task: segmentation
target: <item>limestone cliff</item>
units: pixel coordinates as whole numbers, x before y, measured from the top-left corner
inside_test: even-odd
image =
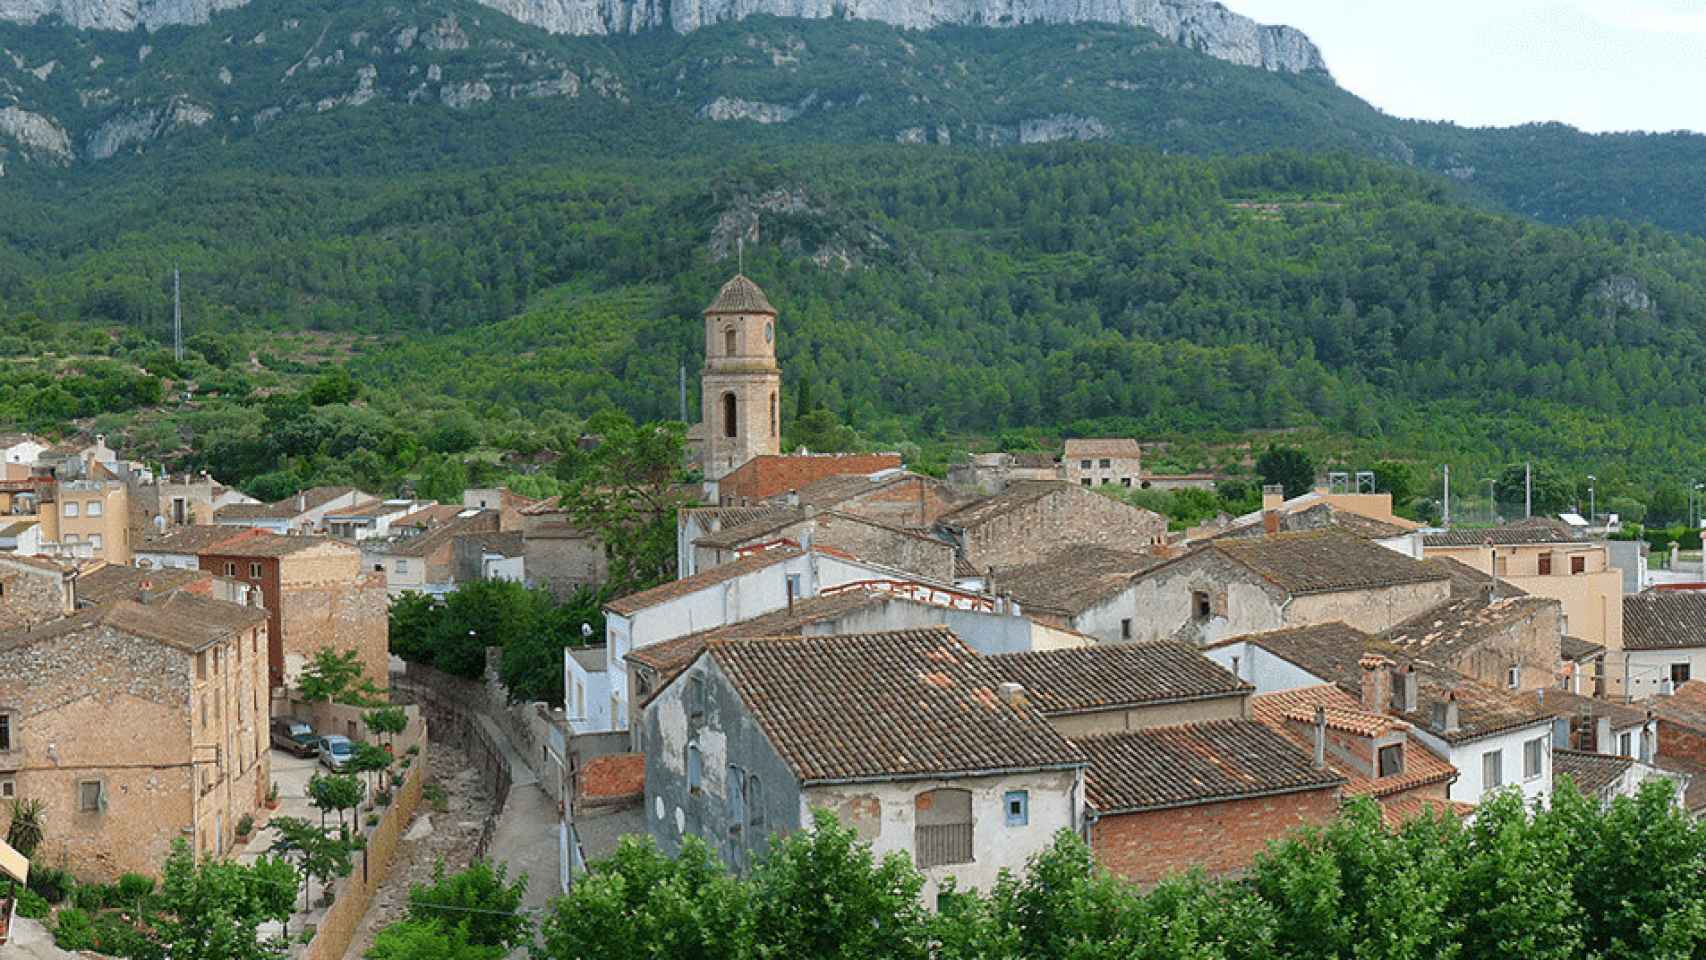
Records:
[[[667,28],[683,34],[713,24],[762,14],[813,19],[851,18],[878,21],[905,28],[926,28],[949,25],[1013,26],[1022,24],[1102,22],[1146,27],[1179,44],[1225,61],[1281,72],[1299,73],[1326,69],[1319,51],[1305,35],[1290,27],[1261,25],[1209,0],[482,0],[485,4],[523,22],[557,33],[575,35],[625,34]],[[75,27],[114,30],[206,23],[213,12],[245,5],[250,0],[0,0],[0,20],[28,23],[55,17]]]

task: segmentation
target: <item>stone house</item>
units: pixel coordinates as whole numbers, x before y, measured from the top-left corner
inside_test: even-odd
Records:
[[[279,534],[324,533],[324,520],[328,514],[374,502],[380,499],[350,486],[321,486],[311,488],[269,504],[233,504],[216,509],[212,518],[212,523],[245,528],[256,528]]]
[[[480,580],[497,580],[526,583],[524,535],[519,531],[460,534],[454,538],[452,550],[452,582],[459,584]]]
[[[1165,552],[1135,552],[1100,546],[1072,546],[1057,550],[1035,563],[995,569],[985,578],[984,589],[1015,601],[1027,616],[1087,635],[1107,644],[1135,640],[1136,575],[1167,561]]]
[[[372,539],[381,539],[390,535],[392,524],[419,511],[424,507],[434,505],[429,501],[419,501],[407,499],[367,501],[354,506],[330,510],[322,517],[322,525],[327,536],[348,542],[359,542]]]
[[[1427,558],[1451,558],[1485,575],[1495,575],[1531,595],[1554,598],[1563,604],[1564,632],[1606,648],[1611,666],[1607,694],[1645,696],[1657,690],[1624,691],[1622,672],[1614,668],[1624,646],[1623,574],[1614,566],[1605,543],[1581,540],[1569,525],[1542,517],[1490,529],[1457,529],[1424,535],[1424,548]]]
[[[198,474],[168,474],[136,473],[127,478],[131,501],[133,528],[137,540],[187,526],[211,525],[218,510],[229,506],[259,505],[258,501],[236,489],[219,483],[206,470]]]
[[[1087,487],[1114,485],[1127,489],[1139,487],[1142,481],[1142,453],[1139,445],[1134,439],[1070,439],[1065,442],[1061,468],[1067,482]]]
[[[778,545],[797,546],[818,545],[939,582],[951,582],[955,575],[955,551],[951,544],[920,531],[895,526],[837,510],[820,511],[814,506],[789,507],[758,521],[704,535],[694,541],[693,571],[705,571],[735,560],[748,553]]]
[[[1057,733],[1036,709],[1004,687],[991,665],[944,628],[862,635],[714,641],[646,706],[638,736],[646,759],[646,809],[650,832],[665,853],[675,853],[686,835],[701,836],[734,870],[743,871],[768,849],[769,835],[809,828],[813,809],[831,810],[881,857],[896,852],[910,856],[925,876],[924,902],[934,903],[943,882],[951,877],[960,888],[990,888],[1003,870],[1018,872],[1062,830],[1080,831],[1085,760],[1080,750]]]
[[[774,518],[790,516],[795,508],[782,501],[774,504],[766,503],[744,507],[737,506],[729,507],[683,506],[677,510],[677,575],[684,578],[698,573],[696,543],[702,538],[740,527]]]
[[[1256,686],[1258,696],[1333,683],[1362,702],[1365,710],[1382,703],[1389,705],[1380,712],[1408,723],[1410,738],[1444,759],[1459,772],[1447,799],[1474,805],[1492,790],[1516,786],[1527,801],[1543,803],[1552,791],[1553,716],[1516,692],[1486,685],[1447,668],[1407,657],[1404,653],[1340,622],[1236,637],[1209,647],[1203,653]]]
[[[1344,622],[1369,633],[1384,630],[1449,601],[1453,582],[1446,570],[1399,554],[1333,527],[1314,531],[1273,534],[1254,539],[1220,538],[1137,575],[1131,610],[1133,640],[1179,639],[1206,645],[1227,637],[1313,624]]]
[[[1706,593],[1691,591],[1649,591],[1621,598],[1623,641],[1621,650],[1606,650],[1607,671],[1612,681],[1610,688],[1631,699],[1640,699],[1669,692],[1693,679],[1697,670],[1706,679]]]
[[[1377,638],[1411,655],[1454,670],[1487,684],[1514,690],[1557,688],[1562,676],[1562,605],[1555,599],[1523,595],[1501,596],[1484,592],[1479,595],[1461,596],[1379,634]]]
[[[314,536],[281,536],[262,530],[249,530],[206,549],[199,557],[201,570],[258,589],[269,618],[269,682],[274,689],[294,684],[303,669],[322,648],[357,652],[365,677],[383,689],[389,684],[388,598],[383,577],[362,571],[360,550],[342,542]]]
[[[566,512],[553,499],[521,508],[519,521],[523,539],[523,564],[529,583],[547,589],[560,601],[566,601],[582,588],[599,588],[609,580],[608,561],[603,542],[593,533],[582,530],[572,523]]]
[[[133,562],[135,566],[154,569],[200,569],[200,555],[221,543],[241,535],[243,531],[226,525],[207,524],[186,526],[168,530],[163,534],[146,535],[133,549]]]
[[[230,851],[240,817],[257,811],[271,782],[266,683],[267,616],[263,611],[178,592],[145,594],[79,612],[44,627],[0,634],[0,797],[42,800],[48,829],[39,860],[64,865],[82,881],[110,882],[126,871],[158,875],[173,840],[186,839],[200,856],[218,857]]]
[[[1657,754],[1664,759],[1658,763],[1662,769],[1687,782],[1683,803],[1688,811],[1696,816],[1706,815],[1706,681],[1691,680],[1676,687],[1673,692],[1646,700],[1643,704],[1657,719]]]
[[[977,570],[1023,565],[1037,562],[1067,546],[1097,546],[1136,551],[1166,541],[1167,521],[1157,513],[1131,506],[1073,484],[1053,481],[1031,481],[1011,485],[1004,493],[968,504],[937,519],[936,531],[955,545],[959,555]]]
[[[721,506],[751,506],[833,477],[854,475],[863,476],[902,468],[902,457],[897,453],[853,454],[762,454],[754,456],[721,477],[717,483],[717,504]]]
[[[1335,528],[1417,560],[1424,559],[1423,536],[1413,525],[1408,527],[1369,517],[1322,501],[1287,512],[1275,510],[1251,514],[1219,523],[1211,522],[1187,532],[1187,539],[1193,541],[1214,538],[1240,538],[1261,537],[1271,534]]]
[[[132,598],[143,593],[168,593],[180,591],[200,596],[246,605],[249,599],[246,588],[233,581],[220,580],[208,572],[197,569],[189,570],[176,568],[152,569],[130,566],[104,565],[94,569],[81,572],[76,579],[76,606],[80,609]]]
[[[42,624],[71,614],[77,607],[76,570],[40,557],[0,554],[0,632]]]
[[[407,592],[441,595],[455,588],[455,545],[457,538],[465,535],[501,532],[502,522],[500,511],[461,509],[450,519],[434,523],[419,532],[406,525],[394,524],[395,534],[385,539],[365,540],[360,545],[361,566],[365,570],[384,574],[386,589],[392,598]]]
[[[843,474],[822,479],[771,498],[767,503],[824,510],[833,510],[891,526],[926,530],[939,518],[966,502],[940,480],[898,469],[891,469],[867,474]]]
[[[954,488],[989,496],[1001,493],[1012,483],[1031,480],[1054,480],[1062,478],[1060,466],[1054,455],[1040,452],[1000,452],[973,455],[966,462],[951,465],[947,474],[948,484]]]

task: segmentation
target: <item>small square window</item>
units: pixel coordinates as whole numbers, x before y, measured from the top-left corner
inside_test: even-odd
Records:
[[[1081,479],[1081,486],[1088,487],[1092,486],[1092,480],[1088,477]]]
[[[80,535],[73,533],[64,535],[64,542],[68,545],[76,545],[80,543]]]
[[[85,515],[89,517],[97,517],[102,515],[103,511],[103,504],[99,501],[89,501],[86,506],[86,511]]]
[[[79,503],[67,501],[63,508],[65,517],[70,517],[74,518],[79,516]]]
[[[1028,790],[1007,791],[1004,802],[1006,825],[1010,827],[1022,827],[1028,825]]]
[[[1111,469],[1111,460],[1105,458],[1100,460],[1099,467],[1104,470]]]
[[[93,549],[100,550],[103,548],[104,540],[102,534],[92,534],[88,540]]]
[[[1129,617],[1121,620],[1121,635],[1122,639],[1129,640],[1133,637],[1133,630],[1132,621]]]
[[[86,780],[78,782],[78,811],[86,813],[98,813],[104,811],[106,805],[104,791],[102,782],[98,780]]]
[[[15,780],[11,779],[0,780],[0,799],[7,800],[12,800],[16,798],[16,787]]]
[[[249,577],[252,579],[257,579],[261,577],[261,564],[258,562],[251,562],[249,566]]]
[[[1194,591],[1192,595],[1193,601],[1193,615],[1198,620],[1207,620],[1211,618],[1212,612],[1210,597],[1207,591]]]
[[[1381,747],[1378,754],[1378,777],[1396,776],[1403,773],[1403,747],[1400,743]]]
[[[1670,666],[1670,678],[1672,683],[1679,686],[1689,681],[1691,674],[1691,662],[1686,662],[1674,663]]]
[[[1081,461],[1081,469],[1087,470],[1092,469],[1092,461],[1087,459]]]
[[[1585,572],[1585,557],[1581,556],[1572,556],[1570,565],[1571,569],[1571,574],[1578,575]]]

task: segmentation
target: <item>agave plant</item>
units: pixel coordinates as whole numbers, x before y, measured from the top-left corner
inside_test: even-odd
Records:
[[[44,804],[38,798],[12,801],[6,841],[10,846],[25,857],[30,859],[44,838],[43,817]]]

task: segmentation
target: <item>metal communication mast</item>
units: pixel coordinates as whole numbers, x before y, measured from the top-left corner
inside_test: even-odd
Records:
[[[183,344],[181,302],[180,275],[178,268],[174,265],[174,357],[177,362],[181,363],[183,359]]]

